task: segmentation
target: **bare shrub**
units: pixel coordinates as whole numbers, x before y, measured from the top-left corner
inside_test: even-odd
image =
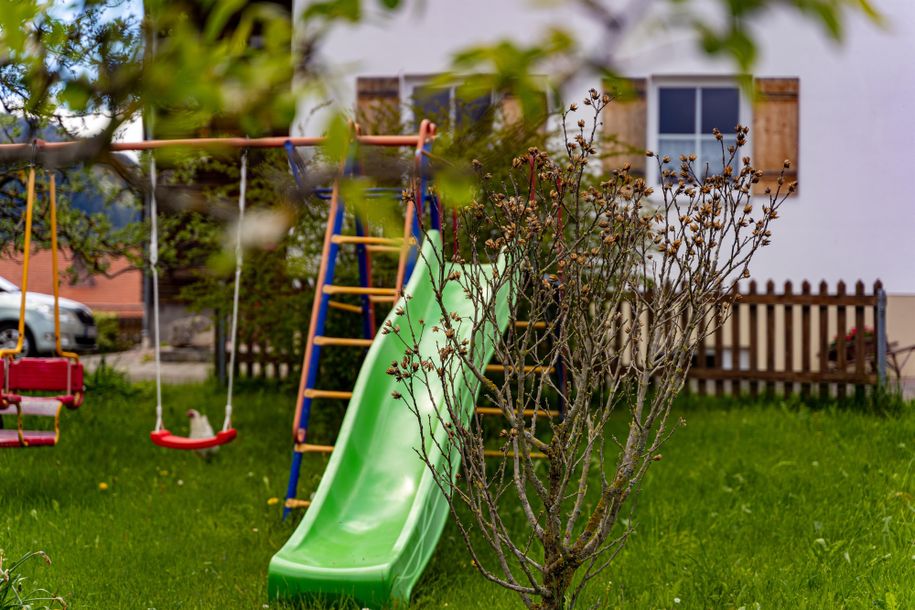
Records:
[[[650,465],[661,459],[660,449],[679,424],[671,418],[671,401],[682,388],[699,339],[726,321],[734,284],[747,274],[752,257],[770,241],[770,226],[785,198],[797,187],[781,178],[763,206],[751,199],[751,187],[763,175],[739,154],[749,129],[737,126],[735,146],[727,146],[720,132],[722,172],[696,167],[695,156],[673,160],[654,156],[663,182],[658,193],[627,166],[598,179],[590,173],[596,159],[599,116],[610,98],[592,90],[582,104],[592,112],[588,121],[574,118],[577,104],[563,114],[563,122],[575,121],[560,159],[534,148],[515,159],[510,181],[495,185],[481,163],[474,166],[482,181],[478,198],[461,211],[467,235],[462,254],[439,262],[433,281],[441,319],[420,324],[421,332],[439,332],[434,353],[422,353],[418,337],[399,327],[387,327],[405,342],[405,356],[388,370],[402,382],[401,396],[426,431],[442,426],[448,431],[446,446],[432,438],[419,451],[446,497],[478,571],[486,578],[517,593],[528,608],[574,608],[587,584],[617,556],[631,532],[632,501]],[[481,394],[501,415],[499,439],[467,398]],[[472,305],[473,314],[457,313],[443,297],[447,285],[457,282]],[[487,371],[485,344],[494,344],[494,360],[505,372]],[[504,291],[509,294],[507,321],[491,297]],[[418,409],[418,402],[433,399],[445,405],[432,415]],[[494,461],[485,455],[496,441],[501,446]]]

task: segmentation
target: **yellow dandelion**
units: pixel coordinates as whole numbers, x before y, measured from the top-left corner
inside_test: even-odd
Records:
[[[98,489],[101,491],[106,491],[109,487],[108,483],[104,482],[100,482],[98,485]]]
[[[271,506],[275,505],[279,503],[279,498],[276,497],[272,497],[267,500],[267,504]]]

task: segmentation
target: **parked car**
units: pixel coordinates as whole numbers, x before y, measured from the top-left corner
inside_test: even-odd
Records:
[[[32,292],[28,292],[26,302],[25,336],[23,342],[23,353],[33,356],[55,353],[54,318],[54,299],[52,295]],[[97,328],[91,310],[81,303],[65,298],[59,298],[60,316],[61,346],[66,351],[86,352],[96,348]],[[7,349],[14,348],[17,342],[21,295],[21,290],[7,279],[0,277],[0,348]]]

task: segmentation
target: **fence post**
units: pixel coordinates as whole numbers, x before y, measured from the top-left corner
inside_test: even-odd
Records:
[[[879,279],[875,284],[876,299],[876,303],[874,315],[875,321],[876,355],[876,360],[878,380],[878,384],[882,386],[886,383],[887,371],[887,351],[888,347],[887,342],[886,305],[886,293]]]

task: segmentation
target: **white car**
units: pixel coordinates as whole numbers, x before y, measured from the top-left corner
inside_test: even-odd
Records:
[[[30,356],[55,353],[54,320],[54,299],[52,295],[28,292],[26,301],[25,336],[23,343],[23,352]],[[81,303],[65,298],[59,298],[60,314],[61,346],[64,350],[80,352],[90,351],[96,348],[97,328],[91,310]],[[0,349],[11,349],[15,347],[18,337],[18,328],[21,294],[21,290],[7,279],[0,277]]]

